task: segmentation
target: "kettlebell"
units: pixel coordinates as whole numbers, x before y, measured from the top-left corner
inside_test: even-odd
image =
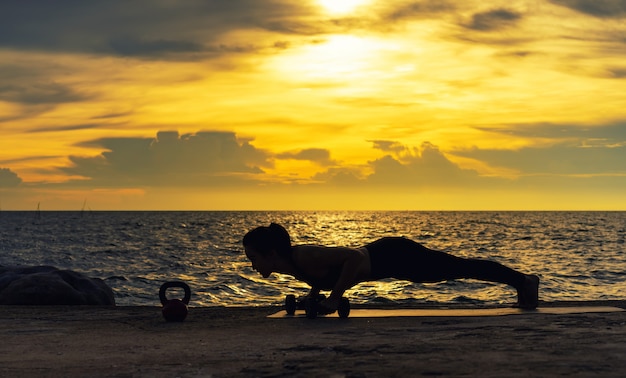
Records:
[[[181,281],[169,281],[161,285],[159,292],[159,296],[162,306],[162,314],[166,321],[171,322],[183,322],[188,313],[187,304],[188,306],[191,295],[190,287],[185,283]],[[182,288],[184,290],[185,294],[183,299],[167,299],[166,294],[166,289],[174,287]]]

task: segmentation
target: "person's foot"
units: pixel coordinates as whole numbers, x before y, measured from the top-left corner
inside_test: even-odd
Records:
[[[539,287],[539,277],[535,275],[526,275],[525,280],[522,286],[518,291],[518,300],[517,307],[524,309],[535,309],[538,305],[538,299],[539,295],[538,291]]]

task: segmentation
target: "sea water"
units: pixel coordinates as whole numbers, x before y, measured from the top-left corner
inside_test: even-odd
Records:
[[[192,289],[191,306],[232,306],[273,305],[282,303],[286,294],[305,294],[309,287],[286,275],[274,274],[266,280],[252,269],[243,252],[241,241],[244,234],[254,227],[276,222],[286,227],[294,244],[314,244],[358,247],[384,236],[405,236],[432,248],[460,256],[491,259],[524,272],[537,274],[541,277],[540,298],[549,301],[572,300],[622,300],[626,292],[626,261],[625,250],[626,212],[350,212],[346,211],[204,212],[108,212],[104,211],[58,212],[24,212],[2,211],[0,215],[0,266],[47,265],[81,272],[89,276],[102,278],[114,291],[117,305],[159,305],[158,292],[163,281],[184,280]],[[348,291],[347,295],[353,303],[460,303],[494,305],[509,304],[515,301],[515,291],[506,285],[469,280],[460,280],[429,284],[421,284],[388,279],[379,282],[363,283]]]

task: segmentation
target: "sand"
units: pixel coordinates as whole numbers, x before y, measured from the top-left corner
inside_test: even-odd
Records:
[[[330,376],[343,377],[446,376],[517,377],[537,376],[626,377],[626,312],[570,314],[531,314],[479,317],[423,317],[324,319],[270,319],[266,316],[277,311],[276,307],[235,308],[213,307],[191,309],[184,323],[165,323],[158,307],[126,307],[54,306],[50,307],[0,306],[0,377],[34,376],[41,377],[221,377]],[[546,306],[582,305],[626,307],[626,301],[566,302],[542,304]]]

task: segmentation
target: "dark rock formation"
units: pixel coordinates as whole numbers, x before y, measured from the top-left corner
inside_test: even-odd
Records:
[[[112,289],[101,279],[88,277],[80,273],[69,270],[61,270],[51,266],[30,266],[0,267],[0,305],[116,305]]]

